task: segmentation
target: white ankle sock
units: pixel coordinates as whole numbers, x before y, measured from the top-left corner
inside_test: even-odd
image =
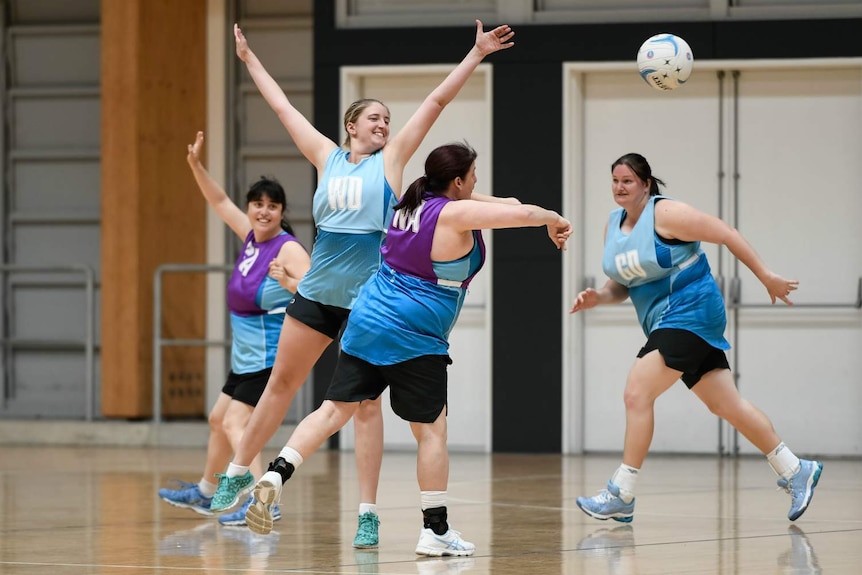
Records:
[[[226,477],[235,477],[243,475],[249,470],[249,466],[243,466],[237,465],[232,462],[228,466],[226,473]]]
[[[631,501],[634,497],[635,488],[638,476],[639,469],[629,466],[625,464],[621,464],[619,468],[614,473],[610,481],[620,489],[620,496],[623,501],[627,503]]]
[[[377,513],[377,509],[376,504],[368,503],[360,503],[358,515],[361,516],[368,512],[372,513],[376,515]]]
[[[304,460],[302,456],[294,448],[287,446],[282,448],[278,456],[285,459],[288,463],[293,464],[294,470],[298,469]]]
[[[799,470],[800,464],[799,458],[782,442],[773,450],[766,455],[768,462],[776,474],[786,479],[790,479]]]
[[[198,487],[202,494],[206,497],[212,497],[215,493],[217,489],[218,485],[207,480],[203,478],[198,482]]]
[[[447,491],[421,491],[421,509],[423,510],[446,506],[447,502]]]

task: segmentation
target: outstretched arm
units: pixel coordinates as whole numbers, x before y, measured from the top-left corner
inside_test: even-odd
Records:
[[[486,202],[480,202],[473,200],[459,200],[446,205],[441,212],[438,221],[457,232],[462,232],[472,230],[546,226],[550,240],[560,249],[565,249],[565,244],[572,232],[571,223],[554,211],[530,204],[510,204]]]
[[[512,205],[519,205],[522,203],[517,198],[511,197],[499,197],[472,192],[470,199],[475,201],[479,201],[493,203],[500,203]]]
[[[203,131],[198,131],[194,144],[188,145],[187,161],[201,192],[209,204],[221,218],[241,240],[245,240],[252,228],[247,215],[228,197],[224,190],[210,175],[200,160],[204,137]]]
[[[458,66],[450,72],[443,82],[430,93],[404,126],[386,146],[387,175],[399,173],[411,158],[446,105],[453,100],[475,69],[487,55],[515,46],[511,39],[514,33],[508,25],[502,25],[488,32],[484,32],[482,22],[476,19],[476,37],[475,44]]]
[[[277,115],[303,155],[322,173],[328,155],[338,145],[321,133],[294,107],[278,84],[270,75],[249,47],[247,41],[236,23],[234,29],[237,56],[245,63],[252,79],[263,97]]]
[[[574,313],[592,308],[598,305],[605,305],[621,303],[628,298],[628,288],[609,278],[602,287],[597,290],[593,288],[587,288],[578,294],[569,312]]]
[[[771,271],[739,231],[720,219],[700,211],[684,203],[671,200],[662,200],[655,207],[655,229],[663,237],[685,241],[703,241],[726,246],[735,257],[750,269],[766,288],[773,305],[778,298],[788,305],[794,305],[788,297],[790,293],[798,288],[798,280],[789,280]]]

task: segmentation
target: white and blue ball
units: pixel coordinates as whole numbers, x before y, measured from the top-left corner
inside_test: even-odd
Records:
[[[664,91],[673,90],[683,85],[689,78],[691,74],[694,60],[692,50],[685,40],[673,34],[663,33],[651,37],[644,42],[638,51],[637,60],[639,72],[644,81],[653,88]]]

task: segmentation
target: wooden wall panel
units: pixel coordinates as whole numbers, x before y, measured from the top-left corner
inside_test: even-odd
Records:
[[[204,263],[205,255],[206,204],[202,201],[185,162],[186,146],[206,121],[206,0],[102,0],[102,327],[102,404],[104,417],[141,418],[152,415],[153,272],[162,263]],[[182,274],[163,295],[164,330],[202,339],[205,332],[205,277],[200,274]],[[189,349],[189,361],[178,361],[186,375],[202,383],[204,366],[200,350]],[[192,410],[202,415],[204,410],[202,391],[197,405]],[[181,407],[182,415],[189,415],[188,405]]]

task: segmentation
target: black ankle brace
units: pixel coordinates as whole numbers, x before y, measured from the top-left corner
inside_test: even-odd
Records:
[[[295,470],[294,466],[281,457],[278,457],[269,464],[267,471],[276,471],[282,478],[283,485],[292,475]]]
[[[446,533],[449,528],[447,520],[447,509],[445,505],[441,507],[431,508],[423,510],[424,529],[425,528],[431,529],[436,535],[442,535]]]

